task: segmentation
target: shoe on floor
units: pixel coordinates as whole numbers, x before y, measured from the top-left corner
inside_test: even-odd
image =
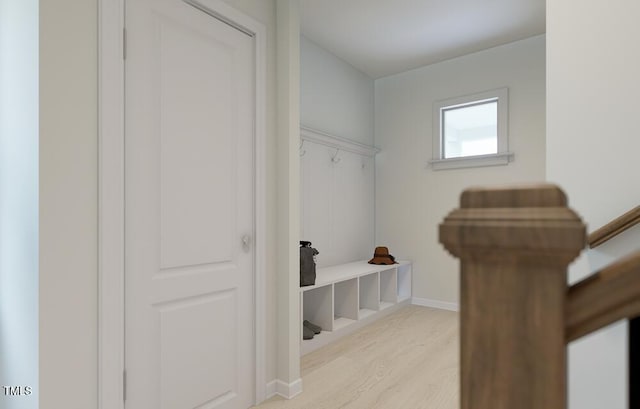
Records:
[[[303,339],[306,340],[312,339],[314,338],[314,334],[313,330],[310,329],[305,326],[303,326]]]
[[[322,328],[306,320],[303,321],[303,326],[306,328],[310,329],[315,334],[319,334],[322,330]]]

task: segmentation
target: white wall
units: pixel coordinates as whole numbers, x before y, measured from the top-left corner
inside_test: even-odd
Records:
[[[0,409],[38,409],[38,164],[38,0],[0,0]],[[31,387],[30,395],[8,396],[2,386]]]
[[[371,258],[374,247],[374,163],[372,158],[344,151],[338,152],[337,163],[332,161],[337,149],[306,141],[302,148],[304,154],[301,158],[301,239],[311,241],[320,253],[317,258],[318,267],[322,267]],[[373,145],[374,105],[374,81],[366,75],[301,35],[300,68],[301,72],[300,95],[300,122],[304,126],[367,145]]]
[[[542,181],[545,177],[545,36],[539,36],[377,80],[375,84],[375,144],[383,150],[376,158],[376,244],[388,246],[394,256],[413,261],[413,297],[449,303],[458,303],[458,264],[438,243],[438,225],[449,211],[457,207],[460,193],[469,186],[521,182]],[[434,101],[505,87],[509,87],[509,150],[515,152],[515,161],[506,166],[434,171],[426,165],[432,157],[432,109]]]
[[[640,164],[638,157],[640,142],[637,125],[640,109],[637,98],[640,93],[640,48],[638,42],[640,31],[637,19],[640,14],[640,2],[616,0],[605,2],[569,0],[560,2],[547,1],[547,176],[549,181],[559,184],[568,194],[571,206],[582,216],[592,231],[640,203]],[[618,409],[627,408],[626,370],[627,366],[627,323],[619,323],[609,329],[573,343],[569,351],[569,399],[571,408],[590,409],[603,408]],[[571,281],[575,281],[615,259],[640,247],[640,232],[637,227],[583,257],[571,267]]]
[[[300,63],[301,71],[300,122],[304,126],[368,145],[373,145],[374,129],[374,82],[368,76],[314,43],[302,35],[300,41],[301,46]]]

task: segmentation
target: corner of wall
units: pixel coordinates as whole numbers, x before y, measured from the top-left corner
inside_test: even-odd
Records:
[[[298,155],[300,121],[299,110],[300,80],[299,55],[300,51],[299,14],[299,3],[295,0],[277,0],[277,31],[278,125],[278,233],[277,266],[279,273],[278,277],[277,336],[278,340],[277,359],[277,375],[279,379],[288,384],[300,378],[300,338],[299,277],[299,255],[297,251],[300,228],[299,153]]]

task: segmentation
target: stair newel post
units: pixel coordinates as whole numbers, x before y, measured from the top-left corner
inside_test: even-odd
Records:
[[[566,349],[565,330],[566,276],[567,268],[585,246],[586,239],[585,226],[577,215],[567,207],[566,195],[554,185],[538,185],[526,187],[495,189],[468,189],[461,195],[460,208],[451,212],[440,226],[440,241],[451,254],[460,259],[461,391],[461,409],[566,409]]]

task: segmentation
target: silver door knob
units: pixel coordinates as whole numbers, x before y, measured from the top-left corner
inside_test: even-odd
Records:
[[[248,251],[250,248],[251,241],[251,237],[248,235],[244,235],[242,238],[242,244],[245,251]]]

